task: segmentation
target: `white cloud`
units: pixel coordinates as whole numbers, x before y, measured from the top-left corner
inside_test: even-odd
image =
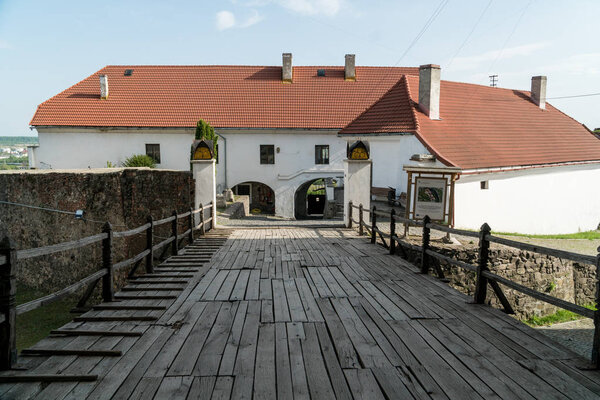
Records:
[[[252,10],[254,14],[247,18],[244,22],[239,25],[240,28],[246,28],[256,24],[261,21],[263,20],[263,18],[256,10]]]
[[[600,53],[586,53],[582,54],[578,54],[563,58],[560,62],[541,67],[541,69],[546,73],[566,73],[578,75],[595,75],[600,74]]]
[[[312,15],[322,14],[328,16],[334,16],[339,12],[342,6],[342,0],[277,0],[278,3],[284,7],[290,10],[301,14]]]
[[[228,11],[221,11],[217,13],[216,18],[216,23],[217,29],[221,31],[232,28],[247,28],[258,23],[264,19],[256,10],[252,10],[254,13],[242,22],[238,23],[235,16],[232,12]]]
[[[549,46],[550,42],[541,42],[537,43],[533,43],[500,50],[493,50],[478,55],[462,57],[456,57],[449,68],[453,70],[457,70],[480,69],[482,64],[489,61],[499,60],[522,56],[527,56],[538,50],[542,49]]]
[[[234,14],[228,11],[221,11],[216,14],[216,25],[217,29],[221,31],[234,27],[236,23]]]
[[[0,39],[0,49],[9,49],[13,47],[9,44],[9,43],[5,41]]]

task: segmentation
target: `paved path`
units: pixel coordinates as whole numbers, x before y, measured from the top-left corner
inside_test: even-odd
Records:
[[[194,399],[198,398],[239,399],[499,399],[597,399],[600,395],[600,373],[575,368],[585,360],[553,341],[499,311],[486,306],[469,304],[469,299],[433,277],[417,274],[415,267],[347,229],[235,229],[228,240],[215,239],[213,244],[196,242],[160,267],[158,273],[191,275],[178,291],[161,292],[178,295],[173,300],[127,300],[123,303],[165,305],[164,311],[92,311],[87,317],[137,316],[141,320],[116,323],[90,319],[70,324],[62,329],[131,330],[142,333],[139,337],[108,337],[72,336],[45,338],[36,348],[118,350],[123,354],[118,357],[80,356],[22,357],[31,373],[98,374],[96,382],[26,383],[0,386],[0,398],[83,399]],[[131,285],[128,294],[138,296],[161,293],[159,288],[172,287],[174,282],[157,284]],[[212,248],[220,248],[208,262],[204,255]],[[152,321],[143,321],[142,316],[153,316]]]
[[[592,319],[586,318],[580,320],[554,324],[550,326],[536,328],[545,335],[551,338],[584,357],[588,357],[589,358],[592,351],[594,328],[594,324]]]
[[[217,217],[218,225],[229,228],[246,228],[285,227],[303,227],[307,228],[330,227],[343,227],[343,219],[331,219],[327,220],[321,219],[293,220],[267,215],[252,215],[239,219],[231,219],[221,216]]]

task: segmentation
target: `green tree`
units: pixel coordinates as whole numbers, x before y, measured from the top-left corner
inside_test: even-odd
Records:
[[[155,160],[149,156],[144,154],[139,154],[137,155],[133,155],[125,160],[123,163],[123,167],[144,167],[155,168],[156,164]]]
[[[195,140],[205,140],[213,142],[213,155],[216,160],[217,157],[217,145],[218,137],[215,133],[214,128],[207,122],[202,119],[200,119],[197,123],[195,134]]]

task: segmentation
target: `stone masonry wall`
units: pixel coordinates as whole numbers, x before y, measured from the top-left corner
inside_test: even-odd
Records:
[[[491,272],[538,291],[581,305],[587,305],[594,303],[596,273],[594,265],[584,265],[544,255],[523,251],[500,245],[492,244],[490,250],[490,268]],[[542,316],[554,313],[558,308],[501,285],[504,293],[513,307],[518,318],[524,319],[534,316]],[[477,243],[469,243],[462,246],[449,245],[433,240],[431,244],[435,251],[447,256],[477,266],[478,254]],[[451,286],[464,293],[470,295],[474,294],[476,278],[475,273],[453,266],[449,266],[442,262],[442,268]],[[498,308],[503,308],[492,290],[489,286],[486,303]],[[408,257],[413,261],[420,261],[420,253],[410,252]],[[440,264],[438,260],[430,258],[433,265]],[[412,244],[421,245],[417,240]]]
[[[192,202],[193,179],[190,172],[161,170],[142,168],[121,168],[71,171],[49,170],[12,171],[0,173],[0,200],[68,211],[85,210],[84,220],[78,220],[72,215],[10,205],[0,204],[0,237],[7,235],[16,243],[18,249],[34,248],[74,240],[101,232],[104,222],[110,221],[115,231],[127,230],[144,224],[150,214],[156,219],[167,217],[175,210],[181,213],[188,211]],[[19,262],[17,273],[18,282],[50,292],[64,287],[98,270],[101,265],[101,244],[97,243],[78,250],[62,252]],[[114,262],[129,258],[145,248],[145,236],[143,233],[127,239],[114,238]],[[170,234],[170,224],[166,224],[156,231],[155,244]],[[182,225],[180,233],[186,229]]]

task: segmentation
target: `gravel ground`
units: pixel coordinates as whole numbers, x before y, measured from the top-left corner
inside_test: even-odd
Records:
[[[555,324],[550,326],[534,328],[556,341],[580,355],[587,358],[590,358],[592,349],[594,328],[593,320],[588,318],[580,320]]]

